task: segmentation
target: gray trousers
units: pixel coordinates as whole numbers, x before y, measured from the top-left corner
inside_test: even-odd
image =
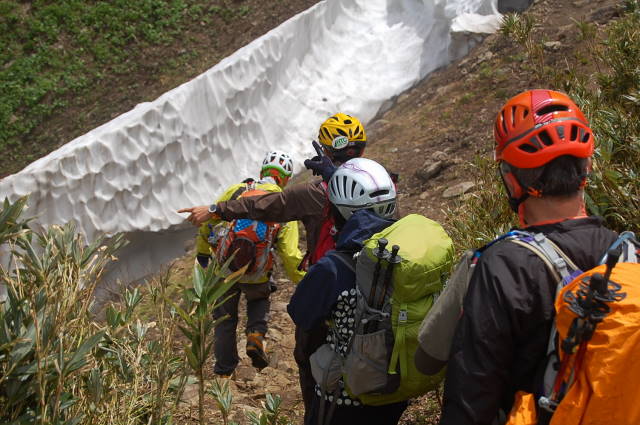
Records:
[[[266,335],[267,329],[267,321],[270,305],[269,298],[271,291],[270,282],[256,284],[238,283],[233,286],[224,297],[232,295],[223,305],[215,309],[213,315],[216,319],[226,315],[230,316],[221,322],[214,330],[214,353],[216,361],[214,367],[214,374],[230,375],[235,369],[239,361],[237,349],[237,340],[238,308],[241,292],[245,295],[247,303],[247,321],[245,333],[258,332]]]

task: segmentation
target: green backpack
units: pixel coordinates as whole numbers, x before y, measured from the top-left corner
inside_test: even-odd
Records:
[[[454,252],[451,239],[439,224],[423,216],[413,214],[403,218],[365,241],[363,249],[352,258],[349,254],[333,251],[327,254],[338,259],[356,272],[356,297],[355,330],[346,356],[339,355],[327,344],[320,347],[311,357],[312,371],[315,379],[323,390],[330,393],[336,391],[341,377],[348,392],[366,405],[384,405],[409,399],[423,394],[435,388],[443,376],[426,376],[417,371],[413,358],[418,346],[418,335],[421,323],[434,302],[434,298],[442,289],[443,283],[453,264]]]

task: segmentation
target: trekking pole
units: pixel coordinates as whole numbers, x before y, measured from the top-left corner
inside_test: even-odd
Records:
[[[377,263],[376,263],[370,289],[369,294],[367,301],[367,306],[373,306],[374,304],[377,290],[377,286],[379,278],[381,266],[381,261],[387,258],[389,254],[386,250],[386,246],[388,245],[388,240],[384,238],[380,238],[378,241],[378,247],[374,251],[374,255],[377,259]],[[365,325],[365,333],[368,333],[371,327],[371,323],[367,322]]]
[[[388,264],[385,273],[383,281],[383,287],[381,292],[381,296],[379,300],[375,300],[373,306],[376,310],[380,310],[384,307],[384,303],[387,292],[389,287],[391,283],[392,276],[395,265],[401,262],[402,258],[397,255],[400,248],[398,245],[393,245],[391,253],[387,260]],[[377,322],[373,324],[371,332],[375,332],[377,329]]]
[[[400,263],[402,260],[402,258],[396,254],[398,254],[400,247],[397,245],[393,245],[390,257],[389,256],[388,263],[383,282],[383,290],[382,295],[380,299],[376,304],[375,308],[379,310],[383,308],[386,295],[392,279],[393,270],[396,264]]]

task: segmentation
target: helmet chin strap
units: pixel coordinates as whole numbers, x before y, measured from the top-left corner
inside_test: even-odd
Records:
[[[512,211],[518,215],[520,226],[524,228],[527,224],[525,218],[525,207],[524,203],[532,194],[530,190],[523,190],[522,184],[518,180],[512,172],[505,173],[500,169],[500,174],[505,190],[508,195],[508,201]],[[510,190],[507,181],[512,185],[514,194]]]

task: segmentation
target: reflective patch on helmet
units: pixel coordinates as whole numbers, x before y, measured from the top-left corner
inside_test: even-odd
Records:
[[[333,148],[336,149],[342,149],[346,147],[348,145],[349,141],[347,137],[343,136],[338,136],[333,139],[332,144]]]

